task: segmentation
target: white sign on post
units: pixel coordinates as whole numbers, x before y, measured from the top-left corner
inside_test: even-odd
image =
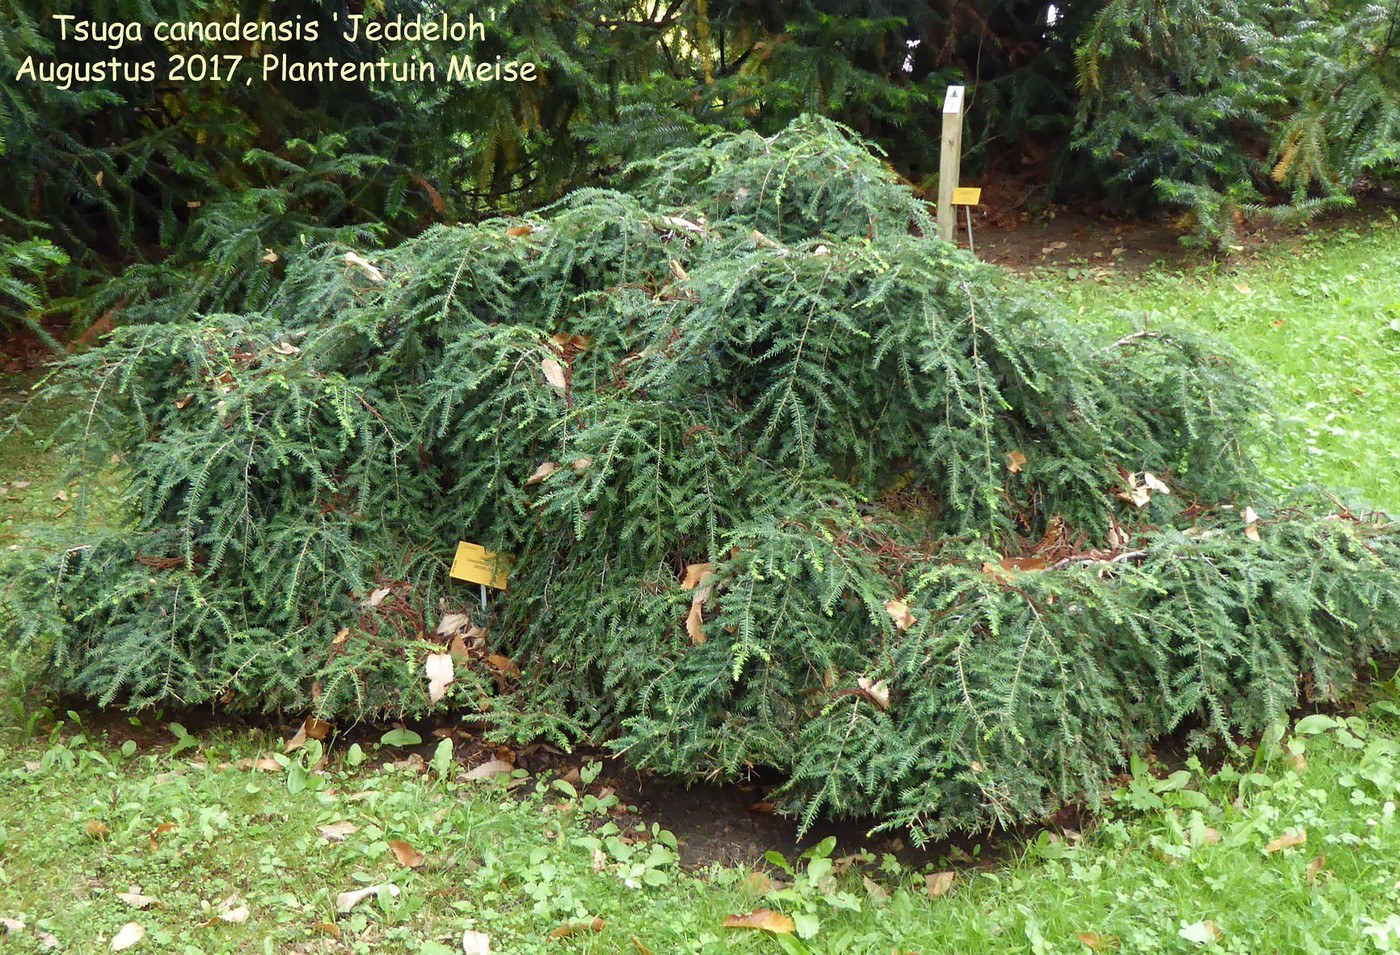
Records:
[[[938,237],[945,241],[953,241],[956,219],[953,195],[959,184],[964,94],[964,86],[948,86],[943,107],[941,148],[937,210]]]

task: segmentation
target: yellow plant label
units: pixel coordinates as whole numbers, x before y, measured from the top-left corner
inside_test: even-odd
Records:
[[[959,187],[954,189],[952,197],[952,205],[975,206],[979,204],[982,190],[980,187]]]
[[[482,546],[473,543],[459,542],[450,573],[452,578],[488,586],[501,590],[506,590],[509,571],[514,559],[513,555],[486,551]]]

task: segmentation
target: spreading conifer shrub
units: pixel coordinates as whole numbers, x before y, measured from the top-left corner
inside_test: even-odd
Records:
[[[261,312],[117,329],[107,345],[71,360],[59,383],[85,396],[72,428],[74,460],[91,474],[120,454],[139,512],[134,529],[64,543],[39,576],[24,583],[26,639],[52,641],[52,672],[63,687],[136,707],[171,701],[319,713],[333,719],[466,710],[513,736],[606,741],[639,765],[690,778],[779,772],[783,806],[808,822],[819,812],[863,816],[925,836],[1039,818],[1072,800],[1094,797],[1126,755],[1183,726],[1221,737],[1260,730],[1299,700],[1341,693],[1370,654],[1393,645],[1400,616],[1400,534],[1386,518],[1354,513],[1328,500],[1282,501],[1255,472],[1264,401],[1250,374],[1213,343],[1165,330],[1103,342],[978,261],[933,238],[927,210],[862,147],[828,122],[804,119],[772,139],[740,134],[667,154],[633,170],[629,192],[584,190],[528,219],[439,228],[377,255],[326,246],[290,263],[287,279]],[[459,538],[514,555],[508,589],[469,624],[476,590],[446,577]],[[455,680],[434,704],[423,669],[428,654],[452,653]]]

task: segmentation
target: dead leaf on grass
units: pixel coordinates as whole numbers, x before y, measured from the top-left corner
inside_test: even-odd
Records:
[[[344,842],[352,834],[358,830],[354,824],[348,821],[342,821],[334,823],[318,826],[318,830],[322,837],[330,842]]]
[[[292,752],[303,747],[308,739],[322,741],[326,739],[332,729],[332,725],[313,716],[307,716],[297,733],[284,745],[284,752]]]
[[[953,871],[942,871],[926,875],[925,880],[926,892],[930,898],[936,898],[944,895],[951,889],[957,874]]]
[[[385,891],[392,897],[397,897],[400,893],[398,886],[393,884],[371,885],[365,888],[341,893],[337,896],[336,903],[337,912],[347,913],[364,900],[378,895],[381,890]]]
[[[462,949],[465,955],[491,955],[492,950],[489,936],[485,933],[473,930],[466,930],[463,935],[462,942]]]
[[[1287,833],[1272,840],[1266,845],[1264,851],[1269,854],[1277,852],[1287,848],[1304,844],[1307,840],[1307,832],[1304,828],[1295,833]]]
[[[1325,866],[1326,862],[1326,855],[1319,855],[1309,862],[1306,872],[1306,878],[1309,883],[1315,883],[1318,876]]]
[[[722,927],[765,931],[776,934],[790,935],[796,932],[795,922],[786,915],[766,909],[758,909],[746,915],[729,915],[723,920]]]
[[[1090,932],[1076,934],[1076,940],[1094,952],[1108,951],[1117,946],[1117,939],[1106,937],[1098,933]]]
[[[776,890],[777,886],[772,879],[766,872],[758,871],[753,871],[745,878],[745,887],[756,894],[761,895],[766,895]]]
[[[591,920],[562,924],[552,930],[548,935],[548,939],[559,939],[581,934],[598,933],[603,931],[606,923],[602,918],[595,918]]]
[[[489,779],[501,774],[509,774],[514,768],[510,763],[499,759],[492,759],[475,767],[463,774],[462,778],[467,781],[479,781]]]
[[[126,903],[138,909],[145,910],[158,901],[155,898],[142,894],[139,886],[133,886],[129,892],[117,893],[117,898]]]
[[[130,948],[138,943],[144,938],[146,931],[143,926],[135,922],[125,924],[112,941],[111,946],[114,951],[120,951]]]
[[[877,904],[889,899],[889,891],[878,883],[868,877],[863,875],[862,882],[869,898]]]
[[[314,922],[309,927],[315,933],[338,939],[342,936],[342,931],[337,924],[326,922]]]
[[[108,826],[105,822],[98,820],[91,820],[84,826],[84,832],[87,837],[93,839],[104,839],[110,834],[110,830]]]
[[[388,842],[388,847],[400,865],[410,868],[416,868],[424,862],[424,855],[415,849],[411,844],[403,840],[395,839]]]

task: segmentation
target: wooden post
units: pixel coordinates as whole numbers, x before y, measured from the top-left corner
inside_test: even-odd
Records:
[[[964,86],[949,86],[946,93],[942,116],[942,137],[938,188],[937,219],[939,238],[945,241],[953,241],[956,224],[956,215],[953,203],[953,193],[959,183],[963,113]]]

